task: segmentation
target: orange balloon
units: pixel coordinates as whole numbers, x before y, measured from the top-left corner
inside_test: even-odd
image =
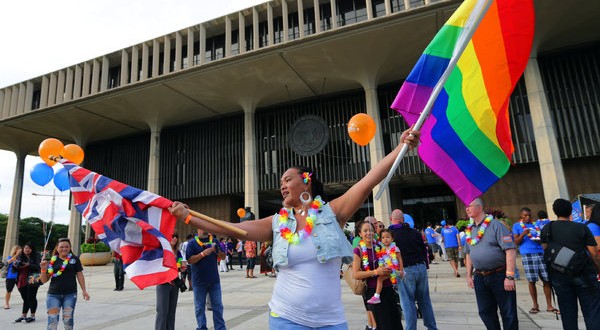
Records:
[[[239,208],[237,211],[238,218],[239,217],[241,218],[245,216],[246,212],[244,208]]]
[[[62,157],[67,159],[78,165],[80,165],[82,162],[84,158],[84,152],[82,148],[78,145],[76,144],[68,144],[63,147],[63,149],[60,154]]]
[[[376,129],[376,125],[373,119],[368,115],[364,113],[359,113],[352,117],[348,123],[348,133],[351,139],[356,143],[361,146],[365,146],[372,140],[375,135]]]
[[[48,138],[41,142],[38,148],[38,152],[43,161],[50,166],[53,166],[57,162],[50,160],[49,156],[57,156],[61,155],[61,153],[64,147],[63,143],[59,140],[54,138]]]

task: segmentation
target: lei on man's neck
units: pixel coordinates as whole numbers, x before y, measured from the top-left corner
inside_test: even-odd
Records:
[[[527,235],[529,238],[538,237],[540,236],[540,229],[538,225],[533,223],[531,223],[533,226],[534,227],[529,229],[531,230],[529,232]],[[526,225],[522,219],[519,223],[522,229],[526,229]],[[535,232],[535,235],[536,236],[532,235],[532,231],[531,229]]]
[[[476,236],[472,238],[472,234],[471,230],[474,225],[474,220],[471,218],[469,223],[466,229],[465,228],[466,240],[467,244],[473,245],[473,246],[477,244],[482,238],[484,234],[487,227],[491,221],[493,219],[491,215],[487,215],[486,217],[481,224]]]
[[[296,245],[300,243],[310,235],[312,231],[315,220],[316,221],[318,212],[320,212],[323,206],[323,202],[320,196],[316,196],[314,200],[310,204],[308,211],[308,214],[306,218],[306,223],[303,229],[294,233],[290,231],[288,223],[289,217],[289,210],[285,208],[280,208],[278,220],[279,224],[280,236],[286,240],[292,245]]]
[[[194,235],[196,236],[194,237],[199,246],[202,247],[206,245],[207,248],[212,246],[213,242],[213,236],[211,235],[209,235],[209,241],[206,243],[202,242],[199,237],[198,235]]]

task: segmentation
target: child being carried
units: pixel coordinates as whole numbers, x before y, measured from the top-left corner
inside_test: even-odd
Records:
[[[384,229],[380,234],[380,246],[375,244],[375,250],[378,260],[379,267],[388,267],[393,271],[388,275],[382,275],[378,276],[377,281],[376,291],[373,297],[368,300],[367,303],[372,304],[377,304],[381,303],[380,296],[384,281],[389,278],[394,287],[397,285],[397,279],[404,277],[403,265],[401,255],[399,250],[393,241],[393,239],[391,231]]]

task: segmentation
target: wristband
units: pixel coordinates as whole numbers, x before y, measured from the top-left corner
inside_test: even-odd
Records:
[[[188,213],[188,214],[184,220],[185,224],[189,224],[190,221],[192,217],[191,213]]]
[[[507,271],[506,273],[507,277],[509,275],[516,275],[514,274],[516,273]]]

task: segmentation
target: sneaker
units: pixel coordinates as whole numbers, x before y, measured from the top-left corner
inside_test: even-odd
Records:
[[[19,323],[27,319],[25,318],[27,317],[20,317],[13,322],[18,323]]]
[[[379,304],[381,301],[379,297],[376,297],[374,296],[368,300],[367,303],[370,304]]]
[[[35,321],[35,317],[28,317],[25,319],[26,323],[30,323]]]

